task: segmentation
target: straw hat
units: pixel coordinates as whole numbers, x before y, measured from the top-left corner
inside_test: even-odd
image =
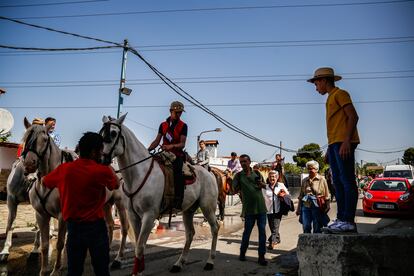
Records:
[[[182,103],[178,101],[175,101],[171,103],[170,107],[170,111],[182,111],[182,112],[184,111],[185,112],[183,103]]]
[[[309,82],[314,83],[315,80],[321,78],[331,77],[334,78],[334,81],[338,81],[342,79],[342,77],[334,74],[334,70],[332,68],[328,67],[321,67],[323,68],[318,68],[314,73],[314,74],[313,78],[306,80]]]
[[[32,124],[40,125],[44,125],[44,123],[45,123],[43,119],[39,118],[34,118],[32,122]]]

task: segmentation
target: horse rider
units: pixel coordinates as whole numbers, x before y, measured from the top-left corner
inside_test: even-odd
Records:
[[[180,118],[183,112],[185,112],[183,102],[175,101],[170,104],[170,115],[165,121],[160,124],[158,133],[155,139],[150,145],[148,149],[150,151],[156,148],[160,143],[162,137],[163,143],[161,147],[164,150],[175,154],[176,158],[173,162],[174,178],[175,209],[181,209],[184,193],[184,176],[182,171],[185,158],[185,154],[183,150],[186,142],[188,130],[187,124],[184,123]]]
[[[200,149],[197,153],[197,155],[196,164],[199,165],[203,166],[204,168],[209,169],[209,152],[206,148],[206,145],[204,140],[200,140],[202,141],[199,141],[199,145]]]
[[[45,126],[47,126],[49,127],[49,131],[48,133],[51,138],[52,138],[56,145],[60,148],[61,144],[61,138],[59,134],[57,133],[55,129],[56,125],[56,119],[52,117],[47,117],[45,120]]]

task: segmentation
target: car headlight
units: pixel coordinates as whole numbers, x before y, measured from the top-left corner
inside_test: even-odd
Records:
[[[368,199],[372,199],[373,197],[373,195],[371,193],[367,192],[365,192],[365,198]]]
[[[399,199],[403,201],[407,200],[408,199],[410,194],[409,193],[405,193],[401,195],[400,195]]]

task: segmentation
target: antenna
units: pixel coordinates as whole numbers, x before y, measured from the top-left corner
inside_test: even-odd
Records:
[[[5,134],[9,132],[12,128],[14,124],[14,119],[12,115],[8,110],[1,108],[0,109],[0,134]]]

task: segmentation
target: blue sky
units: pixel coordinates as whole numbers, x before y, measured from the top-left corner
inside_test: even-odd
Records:
[[[325,124],[325,97],[318,94],[313,86],[305,81],[317,67],[331,66],[344,78],[336,85],[350,92],[360,118],[358,125],[361,140],[360,149],[376,151],[397,151],[413,146],[414,95],[411,90],[414,78],[414,1],[407,1],[367,5],[342,5],[353,3],[368,3],[374,0],[292,1],[97,1],[69,4],[70,0],[26,1],[0,1],[0,15],[44,26],[121,43],[125,38],[152,64],[167,76],[177,81],[182,88],[228,121],[259,138],[278,145],[281,140],[284,147],[297,150],[305,144],[313,142],[322,146],[327,143]],[[19,142],[24,132],[23,118],[45,117],[50,116],[57,118],[57,131],[62,135],[62,145],[73,149],[83,132],[100,130],[102,115],[116,115],[122,51],[118,49],[78,53],[27,53],[0,48],[0,86],[8,91],[0,97],[0,107],[11,111],[15,121],[11,141]],[[134,91],[125,99],[121,111],[128,112],[126,124],[146,146],[155,138],[159,124],[168,116],[169,102],[182,99],[170,89],[157,81],[155,75],[135,56],[128,52],[126,72],[126,85]],[[203,134],[202,138],[219,140],[219,155],[228,155],[232,151],[249,154],[257,161],[272,158],[276,149],[262,145],[230,130],[207,114],[183,101],[187,111],[182,118],[189,126],[187,149],[193,155],[196,150],[196,137],[200,132],[221,127],[224,131]],[[0,44],[24,47],[56,48],[105,46],[106,44],[29,27],[0,19]],[[358,150],[356,159],[378,163],[392,161],[402,157],[403,151],[390,154],[370,153]],[[199,11],[195,8],[252,7],[247,9],[218,9]],[[159,45],[202,44],[190,46],[159,47]],[[180,9],[192,9],[192,11],[154,12]],[[139,11],[154,11],[150,13],[118,14]],[[292,162],[291,153],[284,152],[288,162]],[[4,7],[25,4],[38,5],[22,7]],[[96,16],[110,13],[115,15]]]

